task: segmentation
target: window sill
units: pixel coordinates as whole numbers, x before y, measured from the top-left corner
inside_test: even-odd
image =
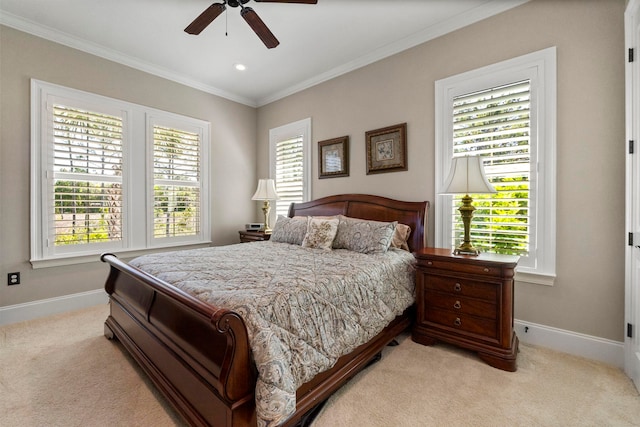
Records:
[[[516,282],[548,286],[554,286],[556,275],[550,275],[535,273],[516,272],[515,279]]]
[[[45,268],[63,266],[87,263],[99,261],[101,254],[91,254],[87,255],[74,255],[62,257],[43,259],[34,259],[30,260],[33,269]],[[211,246],[211,241],[207,241],[199,243],[180,244],[155,248],[150,248],[115,251],[104,251],[112,253],[121,258],[131,258],[151,253],[162,252],[175,249],[191,249]]]

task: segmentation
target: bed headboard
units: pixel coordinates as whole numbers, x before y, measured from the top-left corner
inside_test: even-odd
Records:
[[[429,201],[415,202],[400,201],[380,196],[361,194],[343,194],[324,197],[312,201],[300,203],[292,203],[289,209],[288,217],[301,216],[329,216],[342,214],[351,217],[385,222],[396,221],[411,227],[411,233],[408,244],[411,251],[415,251],[426,246],[426,236],[425,232],[427,213]]]

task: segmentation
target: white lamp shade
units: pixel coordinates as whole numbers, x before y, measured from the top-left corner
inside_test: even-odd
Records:
[[[258,185],[255,193],[252,198],[252,200],[277,200],[278,196],[275,187],[275,183],[273,179],[259,179]]]
[[[483,164],[482,157],[478,156],[466,156],[462,157],[453,157],[450,172],[448,177],[444,183],[440,194],[472,194],[495,193],[497,192],[485,175]]]

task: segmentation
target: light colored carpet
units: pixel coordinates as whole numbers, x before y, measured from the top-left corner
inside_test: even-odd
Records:
[[[489,367],[471,353],[442,344],[426,347],[412,342],[408,335],[402,335],[399,346],[385,348],[382,360],[361,373],[332,397],[312,427],[365,426],[369,427],[436,426],[640,426],[640,397],[630,380],[618,369],[596,362],[536,347],[521,344],[517,372],[509,373]],[[5,427],[46,426],[183,426],[184,424],[118,343],[107,340],[103,335],[103,323],[108,313],[107,305],[47,318],[0,327],[0,425]]]
[[[128,356],[120,345],[106,339],[103,334],[103,325],[109,309],[107,304],[79,311],[0,327],[0,425],[4,427],[33,427],[140,426],[164,426],[181,425],[178,416],[173,411],[164,409],[170,405],[157,393],[154,387],[134,361]]]
[[[486,365],[473,353],[443,344],[429,347],[415,343],[405,335],[398,347],[387,347],[380,362],[360,374],[332,396],[327,407],[316,420],[314,427],[333,427],[361,425],[376,426],[488,426],[640,426],[640,398],[632,382],[621,370],[601,363],[539,347],[521,344],[518,359],[518,370],[514,373],[502,371]]]

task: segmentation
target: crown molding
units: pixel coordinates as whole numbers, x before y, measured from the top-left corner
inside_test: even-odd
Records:
[[[276,92],[270,96],[257,100],[258,107],[263,106],[316,85],[401,52],[441,36],[526,3],[531,0],[522,0],[506,2],[502,0],[492,0],[492,1],[432,26],[405,38],[389,44],[347,63],[292,86],[284,90]]]
[[[204,83],[148,62],[142,61],[137,58],[123,54],[103,46],[33,22],[4,11],[0,14],[0,24],[118,63],[172,81],[242,104],[252,107],[260,107],[355,70],[456,30],[526,3],[531,0],[518,0],[506,2],[502,0],[492,0],[492,1],[432,26],[401,40],[389,44],[349,62],[260,99],[250,99]]]
[[[253,107],[257,107],[256,101],[237,95],[193,79],[151,63],[142,61],[135,57],[129,56],[103,46],[42,25],[7,12],[3,11],[0,15],[0,24],[72,48],[157,76],[175,82],[236,102]]]

